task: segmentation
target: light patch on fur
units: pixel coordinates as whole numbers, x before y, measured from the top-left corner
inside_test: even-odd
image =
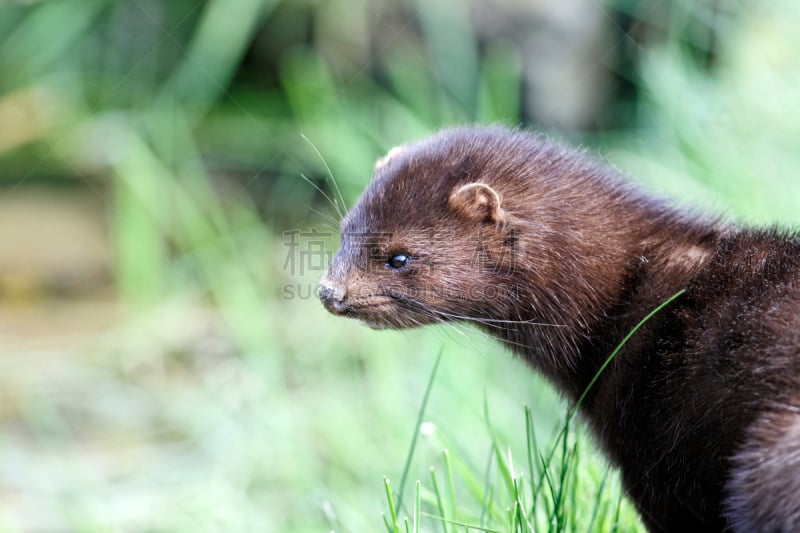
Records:
[[[708,258],[712,255],[712,250],[695,245],[683,245],[671,250],[667,258],[667,263],[677,267],[681,267],[686,270],[690,271],[704,264]]]
[[[742,448],[732,459],[733,467],[727,485],[728,496],[725,505],[727,519],[732,530],[738,533],[757,531],[798,531],[800,527],[800,503],[796,497],[800,488],[800,478],[797,473],[800,462],[800,397],[791,402],[772,406],[751,426],[748,438]]]
[[[385,156],[377,160],[375,164],[374,170],[377,170],[387,165],[391,161],[395,159],[406,151],[406,145],[399,145],[391,148]]]

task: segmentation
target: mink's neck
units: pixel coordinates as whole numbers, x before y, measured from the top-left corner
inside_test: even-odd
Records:
[[[603,225],[601,234],[588,227],[581,233],[588,242],[579,252],[550,273],[546,288],[533,284],[520,284],[523,294],[515,294],[518,304],[506,306],[507,316],[496,317],[510,322],[504,327],[487,327],[514,351],[539,370],[573,401],[577,400],[614,349],[641,320],[671,296],[683,289],[712,256],[721,232],[713,225],[691,220],[662,206],[652,207],[632,205],[623,220]],[[622,350],[593,389],[602,389],[602,381],[613,383],[616,365],[637,364],[642,339],[667,315],[660,313],[651,319]],[[534,279],[534,274],[521,270],[514,275]],[[524,312],[520,302],[532,304]]]

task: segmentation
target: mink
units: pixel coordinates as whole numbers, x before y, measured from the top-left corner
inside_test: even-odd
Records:
[[[638,187],[611,166],[586,153],[523,130],[495,126],[452,128],[395,149],[376,164],[372,181],[341,222],[341,244],[319,286],[319,298],[331,313],[360,320],[373,328],[406,328],[451,321],[469,321],[491,334],[549,380],[573,403],[583,394],[610,354],[644,317],[669,298],[683,291],[642,325],[603,370],[580,404],[580,413],[608,458],[620,469],[624,487],[649,531],[800,531],[800,238],[796,232],[774,228],[747,228],[689,212]]]

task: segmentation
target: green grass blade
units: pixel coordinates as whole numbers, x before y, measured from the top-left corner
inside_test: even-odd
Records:
[[[617,531],[619,528],[620,515],[623,498],[622,488],[620,488],[619,496],[617,500],[617,504],[615,513],[614,520],[611,531]]]
[[[438,482],[436,477],[435,470],[431,467],[430,473],[438,510],[440,514],[439,518],[441,521],[443,533],[447,533],[447,518],[445,508],[442,499],[440,491],[438,486]]]
[[[504,482],[509,495],[513,495],[514,492],[512,476],[507,464],[506,464],[499,447],[489,414],[488,402],[488,398],[484,390],[484,415],[488,431],[493,444],[495,454],[495,458],[498,465],[499,471]]]
[[[399,526],[397,520],[397,515],[391,491],[390,482],[388,478],[384,478],[384,482],[386,495],[389,506],[390,513],[391,519],[391,530],[395,533],[399,533]]]
[[[570,463],[570,470],[572,473],[570,480],[569,492],[570,498],[570,507],[573,511],[568,515],[570,531],[575,531],[577,528],[577,512],[575,511],[578,507],[578,468],[580,464],[580,454],[577,440],[575,443],[572,447],[572,453]]]
[[[540,455],[542,476],[541,477],[540,484],[542,487],[546,485],[550,492],[550,498],[544,497],[543,500],[545,503],[546,511],[548,518],[548,524],[552,524],[550,521],[555,511],[552,509],[551,500],[555,500],[556,496],[556,491],[549,472],[549,465],[547,465],[544,457]]]
[[[515,479],[514,482],[515,496],[514,494],[515,501],[516,515],[515,517],[516,527],[518,531],[532,531],[533,529],[529,522],[527,514],[525,510],[526,506],[523,500],[524,486],[522,479]]]
[[[535,521],[537,496],[538,496],[536,478],[535,457],[539,456],[537,441],[530,408],[526,405],[524,407],[526,431],[526,444],[528,465],[530,478],[531,494],[531,507],[530,514]]]
[[[607,467],[604,475],[599,486],[597,491],[595,495],[595,500],[593,509],[587,530],[587,533],[591,533],[599,514],[599,510],[603,500],[602,496],[603,496],[605,488],[610,472],[610,467]]]
[[[427,384],[417,418],[414,432],[404,466],[398,491],[397,502],[398,509],[402,509],[404,490],[408,477],[412,460],[415,452],[419,434],[420,427],[422,423],[430,396],[438,368],[443,356],[444,350],[444,346],[442,346],[439,351]]]
[[[490,502],[489,502],[491,487],[491,483],[490,478],[492,469],[494,450],[494,444],[490,448],[487,460],[484,477],[483,496],[481,507],[480,526],[484,526],[486,524],[487,514],[491,512],[489,506]]]
[[[580,406],[601,375],[617,354],[627,343],[634,334],[648,321],[665,307],[684,293],[687,289],[681,289],[661,303],[634,326],[631,330],[616,347],[600,367],[572,409],[567,422],[568,423],[575,417]]]
[[[421,501],[421,484],[418,479],[416,482],[415,502],[414,515],[414,533],[419,533],[420,523]]]
[[[557,526],[557,531],[562,531],[564,527],[564,494],[566,486],[566,480],[569,464],[569,451],[567,446],[569,433],[569,422],[566,423],[565,430],[562,434],[561,445],[561,466],[559,473],[557,492],[553,508],[555,522]]]
[[[456,517],[456,511],[457,507],[455,487],[452,464],[450,458],[450,453],[446,448],[442,453],[445,465],[447,476],[448,488],[450,495],[450,503],[451,507],[450,512],[450,516],[454,518]]]

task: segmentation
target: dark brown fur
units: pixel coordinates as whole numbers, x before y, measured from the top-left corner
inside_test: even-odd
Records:
[[[616,345],[648,313],[680,289],[687,291],[644,325],[619,353],[590,392],[580,409],[610,458],[620,467],[627,491],[651,531],[800,531],[800,238],[777,230],[743,230],[691,217],[633,188],[611,169],[582,154],[524,132],[495,127],[454,129],[405,147],[377,165],[373,181],[342,222],[342,245],[320,286],[321,300],[331,312],[363,320],[374,327],[402,328],[451,320],[471,320],[498,338],[556,384],[574,402]],[[409,264],[395,271],[387,266],[388,258],[400,254],[410,257]]]

